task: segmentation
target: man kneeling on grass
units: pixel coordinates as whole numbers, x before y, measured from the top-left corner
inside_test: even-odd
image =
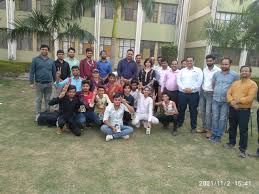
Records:
[[[76,121],[76,116],[80,106],[84,106],[84,105],[79,99],[76,95],[76,86],[66,84],[68,85],[65,85],[61,93],[58,98],[53,98],[49,103],[50,106],[57,104],[59,104],[59,110],[58,125],[59,129],[57,130],[57,134],[61,134],[64,130],[64,125],[68,123],[69,128],[74,135],[79,136],[81,135],[81,131]]]
[[[106,141],[109,141],[113,139],[116,139],[120,138],[127,139],[129,138],[129,134],[133,132],[133,128],[132,127],[123,125],[123,119],[124,111],[127,110],[131,113],[135,112],[134,111],[133,107],[132,107],[127,103],[125,99],[122,98],[121,94],[118,93],[114,95],[113,99],[113,103],[110,104],[106,107],[103,120],[104,125],[101,126],[101,130],[105,135],[106,133]]]

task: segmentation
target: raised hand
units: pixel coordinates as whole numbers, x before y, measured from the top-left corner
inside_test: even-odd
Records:
[[[61,94],[60,92],[59,98],[63,98],[65,95],[68,89],[69,85],[70,84],[66,84],[63,88]]]
[[[56,76],[56,80],[60,80],[61,78],[60,79],[61,73],[61,67],[58,67],[57,69]]]

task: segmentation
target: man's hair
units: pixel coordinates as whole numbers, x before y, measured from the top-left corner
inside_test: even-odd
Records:
[[[73,70],[74,69],[78,69],[79,71],[79,67],[77,66],[72,66],[71,70],[72,69]]]
[[[157,59],[158,60],[160,58],[164,58],[162,56],[158,56]]]
[[[138,85],[139,83],[137,79],[136,78],[131,80],[131,85],[135,83]]]
[[[116,93],[113,97],[113,99],[122,97],[122,94],[120,93]]]
[[[163,92],[162,95],[167,95],[169,98],[169,94],[167,92]]]
[[[138,54],[134,57],[137,58],[139,55],[141,57],[143,55],[140,54]]]
[[[114,73],[109,73],[108,77],[116,77]]]
[[[90,87],[90,83],[89,80],[83,80],[81,84],[83,87],[84,84],[88,84]]]
[[[181,59],[181,64],[186,61],[184,58],[182,61]]]
[[[73,47],[69,47],[71,48],[68,48],[68,52],[71,50],[75,52],[75,49]]]
[[[48,50],[49,52],[50,49],[48,45],[44,44],[43,43],[40,47],[40,49],[45,48],[49,49]]]
[[[64,54],[64,51],[60,49],[60,50],[57,51],[57,55],[61,53]]]
[[[214,60],[215,60],[215,56],[211,54],[210,54],[206,56],[206,59],[210,59],[210,58]]]
[[[252,68],[250,66],[246,65],[240,67],[240,73],[242,69],[245,68],[249,68],[250,74],[252,72]]]
[[[171,63],[175,61],[175,63],[176,61],[178,65],[178,63],[177,59],[172,59]]]
[[[192,56],[188,56],[187,55],[186,60],[189,58],[192,58],[194,62],[195,60],[196,59]]]
[[[100,55],[99,53],[100,57],[103,53],[105,53],[107,54],[107,51],[105,50],[100,51]]]
[[[166,59],[162,58],[161,61],[161,63],[165,63],[164,62],[168,63]]]
[[[105,91],[105,86],[103,85],[99,85],[98,84],[97,89],[104,89]]]
[[[128,49],[127,52],[131,52],[130,51],[134,53],[134,50],[132,49]]]
[[[221,60],[221,64],[223,60],[228,60],[231,65],[232,63],[232,59],[229,57],[223,57]]]
[[[124,83],[123,89],[127,88],[125,87],[130,87],[130,89],[132,89],[131,85],[127,83],[125,85]]]
[[[93,50],[90,48],[86,48],[85,52],[88,53],[88,52],[92,52],[93,54]]]
[[[76,86],[74,85],[69,85],[67,91],[74,90],[76,90]]]

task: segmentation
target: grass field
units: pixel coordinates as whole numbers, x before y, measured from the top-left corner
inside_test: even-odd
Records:
[[[17,81],[0,81],[0,115],[0,193],[91,193],[135,193],[177,193],[235,193],[259,193],[259,160],[249,157],[242,159],[238,157],[238,149],[232,150],[223,149],[222,144],[226,142],[227,133],[222,143],[216,145],[209,142],[206,138],[199,134],[191,135],[188,130],[189,123],[186,122],[184,127],[179,130],[179,135],[174,137],[165,129],[158,125],[149,137],[144,134],[144,130],[136,129],[130,139],[107,142],[104,141],[104,135],[100,133],[99,129],[87,129],[80,138],[68,133],[61,135],[56,135],[55,128],[39,127],[34,122],[34,92],[29,87],[27,82]],[[253,137],[251,137],[249,128],[249,141],[248,152],[254,153],[257,147],[257,130],[254,116],[253,121]],[[200,186],[200,181],[221,181],[226,186]],[[235,185],[233,181],[251,181],[251,185],[240,187]]]

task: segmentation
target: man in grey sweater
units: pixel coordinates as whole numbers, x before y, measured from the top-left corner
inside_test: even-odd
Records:
[[[55,79],[56,73],[56,69],[54,61],[52,59],[48,58],[48,54],[49,48],[47,45],[41,45],[40,50],[40,55],[34,58],[33,57],[30,73],[30,84],[31,88],[35,89],[36,93],[36,97],[35,101],[36,105],[36,120],[35,118],[36,122],[41,110],[42,99],[44,96],[45,106],[45,111],[49,111],[49,107],[48,103],[49,103],[52,91],[52,83]]]

